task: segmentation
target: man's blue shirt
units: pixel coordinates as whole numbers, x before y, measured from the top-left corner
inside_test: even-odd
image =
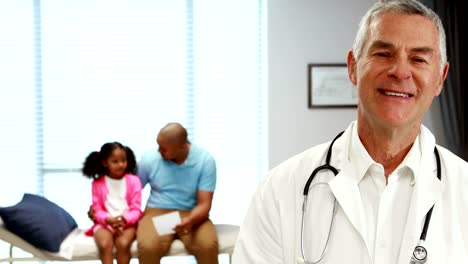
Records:
[[[179,165],[171,161],[164,160],[157,149],[146,152],[138,164],[138,172],[143,188],[148,182],[152,188],[146,205],[153,208],[187,210],[191,210],[197,204],[197,193],[199,190],[211,192],[215,191],[216,179],[216,166],[215,161],[209,153],[193,144],[191,145],[188,156],[184,163]]]

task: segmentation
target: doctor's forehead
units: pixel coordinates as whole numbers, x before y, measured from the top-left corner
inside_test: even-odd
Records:
[[[364,50],[369,50],[372,48],[381,48],[392,49],[403,48],[415,52],[420,52],[434,54],[439,54],[439,33],[436,24],[428,18],[420,15],[411,15],[394,12],[390,12],[379,15],[373,19],[369,27],[366,37]]]

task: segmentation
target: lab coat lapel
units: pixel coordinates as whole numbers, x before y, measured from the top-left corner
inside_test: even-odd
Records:
[[[441,198],[442,186],[435,173],[432,159],[428,160],[430,161],[422,162],[419,175],[416,181],[408,213],[406,226],[400,249],[399,262],[397,263],[408,263],[411,258],[414,249],[420,238],[426,215],[430,208]],[[429,225],[428,234],[431,229],[431,225]]]
[[[357,179],[360,178],[355,175],[356,171],[353,164],[349,162],[349,149],[353,127],[357,123],[352,123],[346,130],[342,137],[337,140],[333,152],[331,164],[340,170],[339,172],[329,183],[330,188],[339,206],[343,211],[346,216],[361,237],[362,242],[364,247],[369,248],[366,242],[367,233],[366,222],[366,218],[361,198]]]
[[[358,185],[353,174],[354,170],[351,163],[347,163],[334,179],[330,181],[329,185],[339,205],[343,210],[345,214],[354,227],[358,232],[361,236],[363,243],[365,244],[367,233],[366,223],[366,219],[359,190]],[[368,248],[368,245],[365,246]]]

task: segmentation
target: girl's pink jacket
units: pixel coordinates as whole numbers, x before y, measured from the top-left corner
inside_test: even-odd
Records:
[[[142,215],[141,206],[141,194],[142,188],[140,180],[137,175],[127,174],[125,176],[126,184],[126,199],[128,206],[128,210],[123,216],[127,224],[126,226],[135,226]],[[106,198],[109,192],[104,175],[93,181],[92,186],[92,207],[95,211],[94,216],[95,225],[84,232],[87,235],[92,235],[94,227],[98,224],[107,227],[106,218],[110,216],[105,205]]]

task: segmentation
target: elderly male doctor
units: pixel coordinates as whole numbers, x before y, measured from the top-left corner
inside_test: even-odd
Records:
[[[331,145],[331,141],[312,148],[289,159],[272,170],[256,192],[240,231],[232,259],[234,264],[289,264],[293,263],[362,264],[396,264],[420,263],[441,264],[468,263],[468,164],[444,148],[436,145],[434,137],[422,124],[423,116],[430,106],[435,96],[439,95],[448,72],[444,30],[437,15],[415,0],[391,0],[375,3],[362,19],[353,48],[347,58],[349,77],[358,90],[359,97],[357,121],[351,123],[344,133]],[[313,170],[326,163],[328,151],[330,155],[329,165],[337,169],[336,177],[331,168],[318,171],[309,188],[304,188]],[[306,211],[303,211],[304,189],[308,192]]]

